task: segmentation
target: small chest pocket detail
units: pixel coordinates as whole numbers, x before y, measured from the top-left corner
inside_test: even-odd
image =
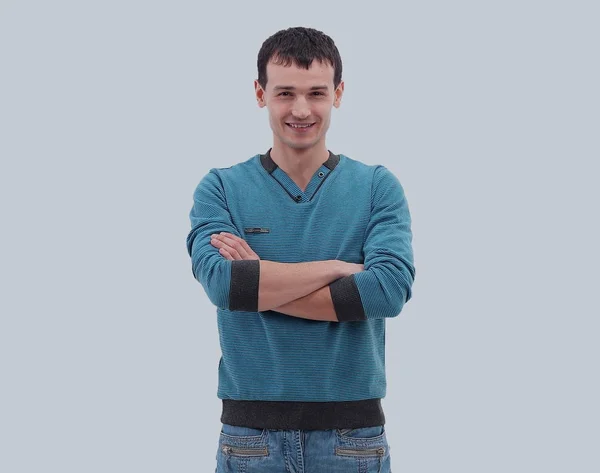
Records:
[[[248,227],[244,228],[244,233],[248,234],[263,233],[270,233],[270,229],[265,227]]]

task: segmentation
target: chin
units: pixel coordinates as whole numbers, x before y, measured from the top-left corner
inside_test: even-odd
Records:
[[[285,142],[285,146],[286,144],[289,148],[296,149],[303,149],[308,148],[312,145],[306,144],[297,143],[291,142]]]
[[[317,140],[312,140],[308,141],[304,140],[300,141],[285,141],[284,143],[291,148],[300,149],[304,149],[314,147],[319,141],[319,139],[315,139]]]

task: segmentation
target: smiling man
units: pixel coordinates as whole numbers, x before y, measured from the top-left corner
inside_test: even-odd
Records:
[[[344,87],[341,58],[332,38],[313,28],[295,27],[277,32],[263,43],[258,55],[258,78],[254,84],[258,106],[267,109],[273,136],[272,147],[230,167],[210,169],[194,190],[187,246],[195,276],[216,308],[222,356],[218,368],[218,393],[222,406],[217,471],[276,472],[292,464],[300,472],[390,471],[391,462],[381,401],[386,393],[385,360],[385,321],[397,317],[410,297],[415,274],[412,245],[411,219],[406,196],[398,178],[382,165],[369,165],[327,148],[326,137],[333,107],[340,108]]]

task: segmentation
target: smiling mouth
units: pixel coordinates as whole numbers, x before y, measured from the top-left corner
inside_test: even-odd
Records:
[[[311,128],[315,123],[305,124],[296,124],[286,123],[287,126],[295,130],[303,130]]]

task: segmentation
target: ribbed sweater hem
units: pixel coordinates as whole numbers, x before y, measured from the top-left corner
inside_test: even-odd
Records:
[[[353,401],[312,402],[288,401],[257,401],[222,399],[222,407],[221,422],[225,424],[255,428],[261,428],[283,430],[327,430],[334,429],[371,427],[385,424],[385,418],[380,399],[372,399]]]

